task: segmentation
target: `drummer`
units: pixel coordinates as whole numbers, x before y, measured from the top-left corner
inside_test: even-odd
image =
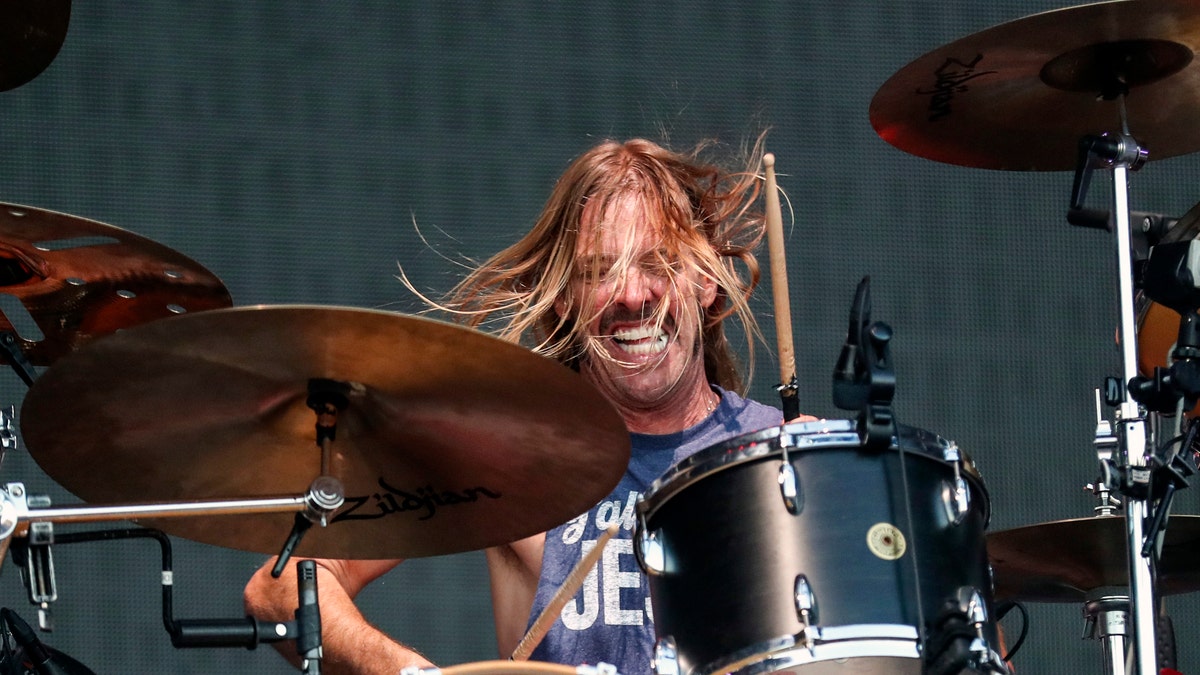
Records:
[[[765,229],[754,203],[760,191],[754,164],[744,171],[727,171],[700,158],[705,148],[681,155],[646,140],[600,143],[575,160],[562,175],[531,232],[472,272],[437,306],[477,327],[502,321],[500,336],[526,345],[579,371],[617,409],[631,434],[632,455],[625,475],[613,492],[590,511],[546,533],[487,550],[499,654],[507,658],[572,569],[613,522],[621,526],[597,569],[598,585],[581,590],[534,652],[532,659],[570,665],[611,663],[626,675],[648,672],[654,644],[648,585],[631,552],[635,502],[654,480],[680,459],[733,436],[782,423],[781,411],[741,397],[746,381],[724,329],[724,320],[735,316],[750,337],[758,332],[747,301],[760,276],[753,253]],[[392,639],[366,621],[352,600],[368,584],[398,564],[398,560],[318,560],[318,574],[323,625],[323,664],[327,673],[395,674],[403,667],[432,665],[419,652]],[[246,611],[262,620],[291,620],[296,598],[295,571],[289,567],[283,579],[270,578],[271,560],[256,573],[245,588]]]

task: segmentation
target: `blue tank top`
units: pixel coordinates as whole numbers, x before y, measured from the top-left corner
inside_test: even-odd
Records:
[[[609,543],[574,599],[566,604],[559,619],[530,657],[534,660],[572,665],[608,663],[616,666],[620,675],[641,675],[650,672],[654,641],[649,585],[633,554],[632,535],[636,518],[635,503],[655,479],[681,459],[733,437],[783,423],[781,411],[718,388],[722,400],[714,412],[697,425],[678,433],[662,435],[631,434],[632,451],[629,467],[614,491],[589,511],[547,532],[540,579],[530,619],[531,624],[553,597],[575,565],[594,546],[600,534],[615,522],[621,524],[618,532]]]

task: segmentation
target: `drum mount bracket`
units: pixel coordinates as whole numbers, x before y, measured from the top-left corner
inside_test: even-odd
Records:
[[[892,328],[884,322],[870,322],[870,277],[865,275],[858,285],[850,312],[847,336],[833,374],[833,402],[838,408],[859,411],[858,426],[859,434],[868,449],[882,451],[890,447],[895,431],[895,420],[891,405],[895,390],[895,378],[890,351],[890,342],[893,336]]]

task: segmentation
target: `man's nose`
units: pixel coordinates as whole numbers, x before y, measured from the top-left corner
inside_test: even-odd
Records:
[[[636,266],[632,266],[626,272],[623,279],[621,279],[615,301],[631,309],[639,309],[660,297],[662,292],[663,280],[657,276],[650,274]]]

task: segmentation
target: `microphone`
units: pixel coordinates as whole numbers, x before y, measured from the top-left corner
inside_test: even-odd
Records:
[[[864,349],[865,334],[870,323],[871,304],[870,299],[870,276],[866,275],[858,284],[849,315],[849,324],[846,338],[833,373],[833,400],[836,407],[847,410],[859,410],[867,404],[868,389],[865,385],[866,369]]]
[[[262,622],[250,616],[240,619],[183,619],[174,621],[170,631],[172,645],[177,648],[243,647],[254,651],[259,643],[281,641],[295,636],[295,629],[286,623]]]
[[[320,671],[319,663],[322,656],[322,630],[318,599],[316,565],[313,560],[304,560],[297,563],[297,582],[299,605],[295,614],[297,626],[296,646],[298,654],[305,662],[305,672],[311,675],[319,675]]]
[[[0,617],[8,627],[14,639],[24,652],[24,661],[29,663],[37,675],[95,675],[91,671],[76,663],[69,669],[61,665],[59,658],[47,647],[41,642],[29,625],[14,612],[7,608],[1,608]]]

